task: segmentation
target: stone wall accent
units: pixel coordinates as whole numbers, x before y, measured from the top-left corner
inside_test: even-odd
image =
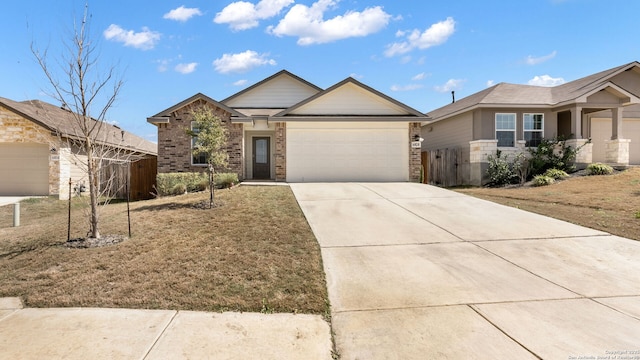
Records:
[[[409,181],[414,182],[420,182],[421,166],[421,148],[412,148],[410,145],[409,150]],[[416,135],[420,138],[421,132],[421,124],[417,122],[412,122],[414,123],[409,123],[409,141],[412,142]]]
[[[612,140],[605,140],[606,150],[606,163],[613,166],[625,167],[629,165],[629,147],[631,140],[629,139],[616,139]]]
[[[2,106],[0,106],[0,143],[32,143],[47,144],[52,149],[56,149],[49,155],[49,195],[58,195],[60,192],[60,164],[58,151],[60,150],[60,140],[55,136],[51,135],[50,131]]]
[[[276,172],[275,181],[286,181],[286,122],[277,122],[275,125],[275,163]]]
[[[592,162],[593,156],[593,144],[589,143],[589,139],[569,139],[565,141],[565,145],[571,147],[575,149],[580,148],[580,149],[576,155],[576,158],[574,162],[576,169],[583,169]]]
[[[469,176],[470,185],[481,186],[487,182],[486,170],[488,167],[488,155],[495,155],[498,148],[497,146],[498,140],[475,140],[469,142],[470,146],[470,178]]]
[[[243,140],[243,129],[241,124],[232,124],[230,120],[230,113],[202,100],[198,100],[175,111],[171,115],[168,124],[158,124],[158,173],[185,172],[206,172],[206,165],[192,165],[191,137],[185,132],[191,128],[192,111],[199,106],[205,106],[211,109],[213,114],[221,118],[228,131],[228,144],[227,149],[229,156],[229,165],[227,169],[217,170],[234,172],[238,174],[239,179],[243,179],[243,162],[242,158]]]

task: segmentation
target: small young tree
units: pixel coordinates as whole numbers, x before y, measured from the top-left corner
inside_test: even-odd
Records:
[[[47,51],[40,51],[32,42],[31,50],[52,88],[47,94],[59,102],[62,108],[69,111],[70,119],[53,119],[58,122],[55,130],[63,145],[70,149],[81,170],[87,175],[90,206],[89,237],[100,238],[99,215],[99,202],[102,195],[101,190],[106,188],[100,181],[101,170],[109,163],[128,163],[133,160],[134,154],[120,146],[119,142],[124,139],[124,132],[121,133],[121,140],[106,121],[108,112],[116,101],[123,83],[116,73],[115,67],[101,67],[99,63],[99,53],[89,30],[90,16],[87,5],[79,24],[76,20],[68,39],[64,44],[65,53],[57,59],[56,63],[60,68],[49,66]]]
[[[207,107],[202,106],[195,108],[192,112],[192,128],[186,130],[188,135],[194,138],[193,154],[197,156],[200,155],[205,155],[207,160],[210,192],[209,208],[212,208],[214,204],[214,191],[215,185],[214,176],[216,167],[226,167],[228,164],[228,154],[226,150],[227,140],[227,130],[224,126],[221,119],[217,116]]]

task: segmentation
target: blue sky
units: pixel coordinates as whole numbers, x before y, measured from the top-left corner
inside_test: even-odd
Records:
[[[155,127],[145,122],[147,118],[199,92],[221,100],[283,69],[287,70],[325,89],[350,76],[422,112],[428,112],[450,102],[453,89],[458,99],[500,82],[551,86],[640,59],[640,29],[637,24],[640,2],[615,0],[474,0],[470,1],[388,0],[271,0],[229,1],[179,0],[129,1],[89,1],[92,39],[98,44],[101,66],[115,65],[125,82],[118,101],[108,115],[109,120],[138,135],[155,141]],[[31,42],[39,49],[48,49],[52,65],[63,52],[62,40],[67,39],[74,20],[83,14],[85,2],[78,0],[64,1],[22,0],[6,2],[0,15],[0,96],[19,101],[33,99],[55,102],[44,94],[49,85],[30,51]]]

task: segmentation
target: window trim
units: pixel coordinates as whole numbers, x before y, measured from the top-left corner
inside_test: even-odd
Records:
[[[498,147],[503,148],[515,148],[517,143],[517,113],[502,113],[496,112],[494,115],[494,139],[499,140],[497,135],[498,131],[505,132],[512,132],[513,134],[513,145],[511,146],[502,146],[498,145]],[[507,129],[498,129],[497,124],[498,119],[498,115],[512,115],[514,120],[514,126],[513,130]]]
[[[204,156],[206,162],[202,163],[197,163],[194,161],[196,157],[193,152],[197,135],[196,137],[191,137],[190,142],[190,160],[191,166],[206,166],[208,165],[206,161],[206,155],[201,155],[199,156]],[[191,131],[195,133],[200,132],[196,129],[194,129],[194,124],[193,120],[190,124]]]
[[[523,120],[522,124],[523,132],[522,131],[523,136],[523,140],[527,141],[526,140],[526,136],[525,135],[527,132],[532,133],[540,133],[541,135],[541,139],[544,138],[544,113],[523,113]],[[526,129],[525,117],[528,115],[534,116],[539,114],[542,118],[541,124],[541,128],[539,129]],[[528,141],[527,142],[526,147],[537,147],[537,145],[535,146],[529,146]]]

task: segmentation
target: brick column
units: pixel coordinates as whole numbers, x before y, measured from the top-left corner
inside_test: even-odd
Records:
[[[237,174],[240,180],[244,180],[243,151],[243,140],[244,130],[242,124],[231,124],[230,120],[227,120],[228,137],[227,150],[229,158],[228,165],[229,169],[228,170]]]
[[[421,148],[412,148],[410,145],[409,150],[409,182],[420,182],[421,164]],[[421,132],[421,127],[420,123],[413,122],[415,123],[409,123],[409,140],[411,144],[416,135],[420,138]]]
[[[275,181],[286,181],[286,123],[282,122],[277,122],[275,125],[275,160],[276,174]]]

